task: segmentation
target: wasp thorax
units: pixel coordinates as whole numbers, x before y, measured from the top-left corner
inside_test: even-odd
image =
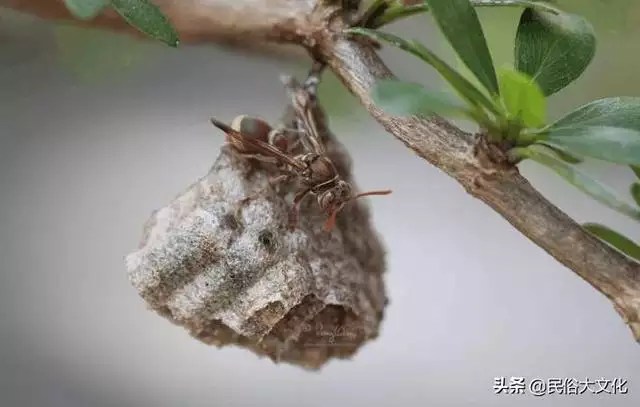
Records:
[[[303,160],[311,171],[313,180],[322,190],[326,187],[323,184],[332,180],[337,176],[337,171],[332,161],[328,157],[315,154],[308,154],[303,157]]]

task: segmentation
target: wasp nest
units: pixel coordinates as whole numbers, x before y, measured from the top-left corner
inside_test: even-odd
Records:
[[[143,238],[138,250],[127,256],[126,261],[130,281],[150,307],[171,321],[186,328],[191,335],[205,343],[221,347],[229,345],[240,346],[278,362],[288,362],[310,369],[318,369],[330,359],[351,357],[365,342],[377,336],[387,301],[383,281],[385,266],[384,249],[370,222],[369,211],[362,201],[351,201],[340,213],[332,232],[323,231],[326,215],[319,211],[315,198],[307,197],[300,206],[300,220],[294,231],[286,227],[293,191],[291,187],[277,188],[268,184],[269,174],[251,161],[239,156],[229,145],[224,145],[209,173],[190,187],[167,206],[154,212],[145,225]],[[349,157],[339,142],[328,134],[326,141],[330,156],[344,179],[351,182]]]

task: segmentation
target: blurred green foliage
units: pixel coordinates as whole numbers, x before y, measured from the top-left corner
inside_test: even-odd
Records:
[[[110,78],[135,67],[154,52],[157,48],[143,41],[133,39],[129,36],[110,32],[79,28],[74,26],[58,25],[54,29],[54,35],[57,47],[57,59],[61,67],[69,72],[77,79],[84,82],[93,82]]]

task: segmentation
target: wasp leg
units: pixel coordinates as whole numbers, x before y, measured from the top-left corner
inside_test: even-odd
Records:
[[[317,96],[317,89],[319,85],[321,76],[326,66],[326,64],[319,61],[314,61],[308,73],[307,78],[301,87],[306,90],[312,97],[314,100]]]
[[[250,160],[252,159],[260,162],[275,165],[279,162],[278,161],[275,157],[270,157],[259,154],[243,153],[239,153],[240,156],[245,159]]]
[[[285,173],[287,174],[282,174],[271,177],[268,178],[268,185],[249,195],[243,198],[238,201],[238,205],[235,211],[236,218],[240,219],[240,213],[249,202],[256,200],[265,194],[270,187],[274,187],[279,184],[290,180],[296,175],[293,173]]]
[[[293,205],[289,213],[288,227],[292,232],[296,227],[299,221],[299,216],[300,206],[304,198],[311,192],[311,188],[308,188],[298,193],[295,197],[294,196]]]
[[[269,185],[273,187],[274,187],[280,184],[285,183],[289,181],[293,178],[292,174],[282,174],[272,177],[271,176],[268,180]]]
[[[294,178],[294,173],[288,174],[282,174],[271,177],[268,178],[268,185],[260,189],[256,192],[244,198],[239,201],[239,206],[238,211],[242,210],[243,207],[251,201],[257,199],[262,196],[267,192],[269,188],[273,188],[278,186],[280,184],[285,183],[289,181]]]
[[[252,201],[254,201],[260,198],[267,191],[268,187],[263,187],[265,188],[262,188],[258,191],[247,196],[243,198],[238,201],[238,205],[235,211],[236,218],[240,219],[240,213],[244,208],[244,207]]]
[[[297,138],[289,147],[289,151],[293,152],[298,151],[298,149],[302,146],[304,147],[302,142],[300,138]]]

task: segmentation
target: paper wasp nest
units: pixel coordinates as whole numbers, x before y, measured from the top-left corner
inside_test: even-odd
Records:
[[[347,358],[353,355],[364,342],[377,337],[386,302],[383,277],[385,266],[384,249],[371,224],[366,202],[356,200],[346,205],[339,215],[334,229],[328,233],[322,230],[327,215],[321,213],[313,197],[306,197],[302,205],[298,227],[292,232],[286,226],[292,191],[285,188],[280,190],[268,185],[268,173],[235,153],[229,146],[225,144],[209,173],[190,187],[167,206],[154,212],[145,225],[143,238],[138,250],[127,256],[126,261],[130,281],[151,308],[174,323],[183,326],[198,340],[218,346],[237,345],[269,357],[276,362],[287,362],[311,369],[318,369],[331,358]],[[327,147],[343,178],[351,182],[350,160],[346,152],[333,136],[329,136]]]

